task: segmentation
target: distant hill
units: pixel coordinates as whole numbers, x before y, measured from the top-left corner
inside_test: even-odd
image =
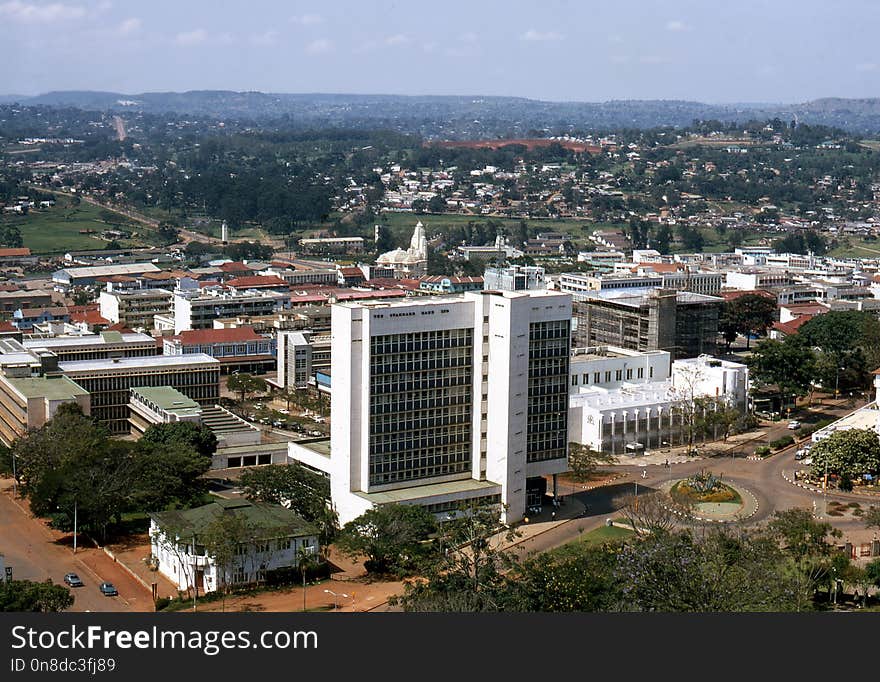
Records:
[[[490,134],[501,136],[527,136],[530,131],[545,129],[609,129],[691,125],[694,119],[728,121],[779,118],[788,121],[796,117],[799,122],[835,126],[860,134],[880,134],[880,99],[852,99],[826,98],[798,104],[744,104],[717,105],[675,100],[619,100],[604,102],[551,102],[514,97],[362,95],[338,94],[296,94],[220,91],[160,92],[133,94],[84,91],[57,91],[30,97],[0,96],[0,102],[17,102],[30,105],[69,106],[89,110],[112,111],[138,110],[144,112],[259,120],[288,117],[292,123],[307,126],[387,127],[452,139],[469,139]]]

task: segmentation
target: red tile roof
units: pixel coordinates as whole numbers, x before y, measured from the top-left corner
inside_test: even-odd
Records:
[[[289,286],[285,280],[273,275],[254,275],[240,277],[228,280],[225,284],[230,287],[240,288],[288,288]]]
[[[10,321],[0,321],[0,333],[5,332],[15,332],[19,331],[17,327]]]
[[[772,328],[786,336],[796,334],[799,328],[813,317],[815,315],[805,314],[794,319],[784,323],[779,322],[775,322]]]
[[[719,294],[726,301],[731,301],[745,295],[758,295],[767,298],[774,299],[777,297],[772,293],[765,290],[738,290],[734,291],[723,291]]]
[[[0,248],[0,258],[7,257],[12,257],[31,256],[31,250],[26,247],[21,247],[19,248]]]
[[[216,343],[236,343],[260,340],[264,338],[254,331],[253,327],[249,326],[241,326],[241,327],[217,329],[190,330],[182,332],[178,335],[169,338],[179,341],[184,345],[200,345]]]
[[[70,322],[84,322],[90,325],[103,325],[108,326],[110,325],[110,321],[102,317],[99,311],[95,310],[83,311],[71,312],[70,317]]]
[[[223,271],[228,273],[241,272],[251,272],[252,270],[246,265],[242,262],[230,262],[219,265],[219,269]]]

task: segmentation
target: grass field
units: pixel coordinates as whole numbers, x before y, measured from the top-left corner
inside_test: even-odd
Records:
[[[875,258],[880,256],[880,244],[877,240],[871,241],[867,241],[859,237],[851,237],[844,240],[834,249],[829,252],[829,255],[841,258]]]
[[[617,526],[602,526],[582,535],[577,539],[565,544],[550,551],[551,555],[560,558],[577,557],[580,553],[580,549],[586,546],[594,545],[623,540],[633,536],[634,532],[626,528],[622,528]]]
[[[75,206],[63,199],[59,199],[53,208],[31,211],[26,215],[5,215],[0,219],[0,223],[17,225],[21,232],[24,246],[29,248],[35,253],[62,253],[72,250],[89,250],[106,248],[107,242],[99,238],[101,231],[117,228],[100,220],[99,216],[102,209],[84,202]],[[120,216],[121,229],[132,232],[137,231],[143,227],[132,223]],[[120,240],[122,246],[140,245],[139,239],[132,240]],[[79,230],[93,230],[96,234],[82,234]]]

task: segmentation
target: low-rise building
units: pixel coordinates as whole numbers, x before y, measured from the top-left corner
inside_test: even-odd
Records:
[[[128,291],[112,290],[99,292],[100,315],[114,324],[119,323],[130,329],[154,329],[155,315],[170,315],[173,310],[173,294],[171,290],[155,288],[156,289],[139,289]]]
[[[299,567],[303,554],[317,556],[319,552],[318,530],[295,513],[281,506],[248,501],[243,499],[220,499],[210,504],[184,511],[176,510],[151,514],[150,534],[152,555],[158,563],[158,570],[182,590],[196,589],[203,594],[228,586],[253,583],[265,580],[267,574],[273,571]],[[218,564],[215,558],[206,550],[205,543],[210,530],[220,517],[227,514],[239,517],[249,531],[247,539],[243,537],[228,565]]]
[[[228,374],[237,371],[249,373],[261,373],[275,368],[275,340],[256,333],[252,327],[242,326],[234,328],[219,328],[191,330],[163,339],[163,355],[175,356],[197,354],[205,354],[215,358],[220,362],[221,373]]]

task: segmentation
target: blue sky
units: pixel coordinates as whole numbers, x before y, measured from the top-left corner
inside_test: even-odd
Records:
[[[873,0],[614,0],[469,1],[327,0],[323,2],[190,0],[0,0],[0,93],[33,94],[50,90],[88,89],[127,92],[203,89],[256,90],[274,92],[507,95],[553,100],[602,101],[613,99],[689,99],[710,102],[798,102],[823,96],[880,97],[880,55],[876,48],[880,27],[880,2]]]

